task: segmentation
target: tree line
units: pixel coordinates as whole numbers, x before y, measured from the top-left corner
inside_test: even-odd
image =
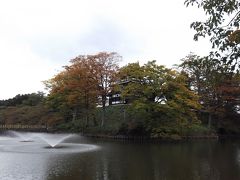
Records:
[[[0,119],[2,123],[41,124],[46,124],[60,130],[71,130],[83,132],[98,133],[144,135],[154,137],[182,136],[186,135],[219,133],[226,134],[238,134],[240,131],[239,119],[240,115],[240,76],[237,69],[232,70],[231,64],[225,64],[224,66],[215,60],[211,60],[207,57],[201,57],[191,53],[180,61],[182,62],[172,68],[168,68],[162,65],[158,65],[156,61],[150,61],[142,65],[138,62],[128,64],[122,67],[118,67],[122,57],[114,52],[101,52],[94,55],[81,55],[71,60],[69,65],[64,66],[62,71],[50,79],[44,82],[49,91],[47,97],[41,92],[29,94],[19,95],[7,100],[0,100]],[[122,104],[109,106],[109,99],[118,94],[118,100],[121,100]],[[41,122],[37,121],[41,118]]]
[[[82,129],[91,129],[91,127],[96,127],[103,130],[110,126],[107,122],[110,117],[106,117],[107,102],[109,94],[119,93],[122,100],[129,102],[124,106],[124,113],[127,113],[128,121],[123,121],[124,117],[122,116],[118,119],[119,125],[117,133],[123,132],[126,133],[135,132],[152,136],[159,137],[171,135],[182,135],[199,131],[209,132],[218,131],[224,133],[227,131],[234,133],[240,132],[238,128],[238,123],[240,103],[240,77],[236,70],[232,70],[231,65],[219,66],[218,61],[210,60],[207,58],[191,54],[183,59],[181,64],[172,69],[156,63],[156,61],[150,61],[141,66],[138,61],[119,68],[118,62],[122,59],[117,53],[101,52],[95,55],[87,55],[79,56],[70,61],[70,65],[64,67],[64,70],[45,83],[49,90],[49,94],[46,101],[49,107],[61,113],[65,118],[65,123],[74,122],[79,122]]]
[[[0,100],[0,106],[3,107],[11,106],[26,105],[33,106],[38,104],[42,102],[43,102],[44,98],[44,93],[42,92],[36,92],[38,93],[24,94],[19,94],[12,98],[4,100]]]
[[[198,56],[192,53],[182,59],[180,64],[172,68],[168,68],[162,65],[158,65],[156,61],[150,61],[142,65],[138,62],[128,64],[122,67],[118,67],[122,57],[114,52],[101,52],[94,55],[81,55],[71,60],[69,65],[64,66],[62,71],[50,79],[44,82],[49,91],[47,97],[41,92],[16,96],[10,99],[0,101],[0,121],[2,118],[2,123],[17,123],[26,124],[26,121],[31,124],[46,124],[60,130],[81,131],[79,132],[137,135],[144,135],[152,137],[180,137],[186,135],[203,134],[208,135],[213,133],[232,134],[236,134],[240,133],[240,126],[239,122],[240,112],[240,76],[236,68],[233,70],[230,64],[221,65],[216,60]],[[122,104],[109,106],[109,99],[118,94],[118,100],[121,100]],[[41,118],[41,122],[37,121]]]

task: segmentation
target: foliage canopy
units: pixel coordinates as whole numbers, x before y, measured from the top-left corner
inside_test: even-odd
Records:
[[[200,8],[205,12],[207,18],[206,21],[200,22],[202,21],[196,21],[191,24],[191,28],[193,28],[196,32],[194,36],[194,40],[198,40],[200,36],[201,37],[205,37],[209,36],[211,41],[213,50],[210,54],[210,59],[215,59],[220,60],[219,63],[220,65],[225,64],[230,64],[232,72],[237,66],[239,69],[240,65],[239,61],[240,55],[240,32],[239,28],[240,14],[240,1],[238,0],[185,0],[185,5],[187,6],[191,5],[195,5]]]

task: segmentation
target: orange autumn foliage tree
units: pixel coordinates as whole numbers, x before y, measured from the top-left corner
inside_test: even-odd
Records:
[[[227,117],[225,116],[230,115],[233,119],[234,115],[237,115],[239,119],[240,115],[239,113],[240,107],[240,75],[231,73],[232,74],[226,74],[217,88],[217,91],[219,95],[220,106],[218,106],[217,110],[219,114],[222,118]]]
[[[101,126],[103,127],[105,123],[105,116],[106,112],[105,108],[107,103],[107,96],[111,91],[113,87],[113,85],[116,81],[116,73],[118,72],[119,68],[118,64],[121,60],[121,56],[114,52],[108,53],[104,52],[100,52],[99,54],[93,55],[88,56],[89,60],[95,64],[95,67],[93,67],[93,75],[98,84],[98,90],[97,88],[99,103],[100,103],[102,107],[102,111]]]
[[[104,124],[105,108],[107,101],[107,95],[111,89],[111,85],[114,80],[115,74],[118,68],[117,63],[120,57],[117,53],[110,53],[102,52],[95,55],[81,55],[71,60],[69,66],[65,66],[63,71],[50,80],[45,82],[46,86],[50,89],[49,99],[49,103],[55,108],[61,111],[65,114],[69,114],[69,111],[72,115],[72,121],[76,120],[80,115],[85,117],[85,125],[88,126],[89,116],[90,112],[94,109],[99,101],[99,99],[103,109],[103,116],[101,120],[101,126],[105,125]]]
[[[71,116],[71,120],[74,121],[80,117],[86,120],[84,123],[86,126],[88,125],[89,113],[92,108],[94,108],[93,103],[95,106],[96,100],[96,94],[95,90],[94,85],[91,81],[87,80],[88,76],[87,72],[84,71],[87,70],[79,65],[77,66],[73,66],[66,66],[64,71],[63,71],[47,82],[48,86],[50,89],[50,93],[48,97],[48,104],[54,109],[63,113],[65,117],[65,119],[69,119]]]

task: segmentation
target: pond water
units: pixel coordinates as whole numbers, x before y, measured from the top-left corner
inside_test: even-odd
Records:
[[[135,143],[94,139],[85,138],[77,135],[70,136],[53,148],[49,147],[47,143],[36,137],[31,141],[20,141],[19,137],[12,137],[0,135],[0,179],[3,180],[192,180],[216,180],[236,180],[240,179],[240,140],[231,141],[213,140],[206,140],[190,142],[167,143],[165,142],[155,144],[151,143]]]

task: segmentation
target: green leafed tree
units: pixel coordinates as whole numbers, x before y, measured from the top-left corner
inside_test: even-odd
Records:
[[[210,37],[210,42],[211,40],[213,50],[210,54],[210,59],[216,59],[220,60],[218,65],[231,64],[230,68],[232,71],[239,67],[240,67],[240,61],[239,63],[240,55],[240,31],[239,27],[240,15],[240,0],[185,0],[185,5],[187,6],[191,5],[194,6],[194,5],[201,9],[205,12],[206,16],[206,21],[196,21],[191,24],[191,28],[195,30],[194,40],[198,40],[200,36],[201,37]]]
[[[189,55],[185,57],[187,58],[182,59],[182,65],[181,63],[180,67],[182,70],[187,76],[188,77],[189,87],[197,93],[200,98],[199,97],[199,101],[203,106],[202,111],[206,113],[208,113],[208,126],[211,127],[212,115],[215,114],[219,99],[217,91],[217,87],[221,81],[221,76],[222,74],[218,66],[218,61],[212,60],[210,61],[206,58],[202,58],[196,55],[192,54]]]
[[[239,78],[239,74],[235,72],[229,71],[229,64],[224,65],[220,67],[217,60],[208,60],[208,58],[202,58],[193,54],[189,54],[186,58],[182,59],[182,63],[180,67],[183,73],[187,75],[189,87],[197,93],[199,97],[199,101],[202,105],[201,111],[201,115],[206,114],[202,117],[208,116],[207,120],[209,128],[212,126],[212,120],[216,126],[220,127],[220,124],[224,121],[228,121],[238,114],[236,110],[239,105],[239,98],[240,94],[239,85],[240,83]]]
[[[119,73],[119,77],[122,81],[127,79],[127,84],[118,88],[122,90],[122,95],[131,103],[130,108],[131,113],[135,114],[135,122],[143,126],[145,130],[153,136],[162,136],[172,134],[176,134],[180,135],[184,127],[187,128],[194,124],[198,124],[199,122],[196,115],[196,110],[200,108],[198,101],[198,97],[190,90],[188,88],[184,76],[162,66],[156,64],[156,61],[151,61],[141,67],[138,63],[133,63],[121,68]]]

